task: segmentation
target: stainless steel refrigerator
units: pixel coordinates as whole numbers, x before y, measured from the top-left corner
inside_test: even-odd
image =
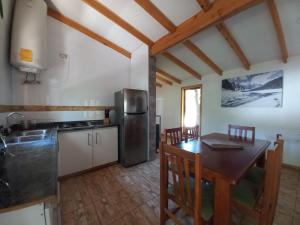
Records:
[[[148,160],[148,101],[147,92],[142,90],[128,89],[124,89],[120,91],[115,93],[116,119],[120,125],[119,156],[119,160],[122,165],[128,167]]]

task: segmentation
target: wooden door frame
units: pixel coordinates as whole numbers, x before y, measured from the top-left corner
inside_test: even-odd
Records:
[[[200,129],[199,134],[201,137],[202,125],[202,94],[203,84],[196,84],[194,85],[193,85],[181,87],[181,103],[180,101],[181,107],[181,122],[181,126],[184,127],[184,123],[183,119],[184,111],[185,100],[184,96],[185,90],[201,89],[200,90],[200,123],[199,125]]]

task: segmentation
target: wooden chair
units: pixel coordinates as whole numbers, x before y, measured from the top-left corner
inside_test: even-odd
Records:
[[[233,125],[229,124],[228,129],[228,134],[230,138],[235,139],[248,140],[248,133],[251,133],[251,136],[250,141],[253,142],[254,142],[255,138],[255,127],[242,126],[238,125]]]
[[[185,136],[184,136],[182,131],[182,127],[178,127],[178,128],[165,129],[164,134],[164,143],[168,144],[168,138],[170,141],[171,145],[176,145],[180,143],[181,141],[186,140]]]
[[[199,137],[199,125],[197,125],[193,127],[185,127],[184,130],[185,137],[189,140],[198,139]]]
[[[278,136],[274,149],[269,149],[267,152],[267,156],[265,174],[263,186],[252,181],[247,179],[242,180],[234,189],[233,195],[234,199],[233,205],[236,209],[245,214],[259,220],[259,225],[272,225],[274,219],[277,202],[280,183],[281,168],[282,164],[283,148],[284,142],[281,136]]]
[[[194,217],[194,225],[202,225],[203,221],[201,220],[207,221],[211,220],[213,213],[213,191],[214,191],[211,184],[205,184],[201,182],[202,173],[201,158],[200,153],[196,154],[182,150],[173,146],[162,143],[161,142],[160,159],[160,225],[165,225],[166,221],[169,219],[173,220],[177,225],[185,225],[180,219],[176,217],[176,212],[180,209],[189,216]],[[173,211],[168,208],[168,200],[172,201],[179,207]],[[194,177],[189,176],[193,170]]]

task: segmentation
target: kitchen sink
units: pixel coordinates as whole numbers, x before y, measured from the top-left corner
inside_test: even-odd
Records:
[[[39,141],[46,140],[48,137],[47,133],[48,134],[47,130],[29,130],[25,131],[20,131],[13,133],[13,135],[6,138],[6,143],[9,145],[19,144],[26,143],[34,142]]]
[[[42,135],[46,135],[47,131],[48,130],[28,130],[26,131],[20,131],[13,134],[15,136],[29,136]]]

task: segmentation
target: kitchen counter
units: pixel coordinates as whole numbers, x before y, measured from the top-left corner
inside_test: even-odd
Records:
[[[48,138],[44,140],[36,142],[19,144],[13,145],[9,145],[6,156],[0,163],[0,179],[8,183],[9,187],[7,187],[2,181],[0,192],[0,211],[9,211],[8,208],[13,208],[17,206],[21,208],[21,205],[27,205],[33,202],[35,203],[42,202],[51,197],[55,197],[57,194],[57,162],[58,158],[57,137],[57,129],[51,129]]]
[[[118,126],[118,124],[112,123],[108,125],[104,125],[102,120],[97,120],[95,121],[77,121],[36,124],[36,125],[30,129],[47,129],[49,134],[47,139],[28,143],[17,144],[8,146],[7,154],[4,159],[0,160],[0,213],[20,208],[26,207],[31,204],[35,204],[47,201],[47,200],[56,198],[58,190],[57,191],[58,161],[58,141],[57,136],[58,132],[63,132],[80,130],[101,128]],[[4,183],[7,182],[9,187]]]

